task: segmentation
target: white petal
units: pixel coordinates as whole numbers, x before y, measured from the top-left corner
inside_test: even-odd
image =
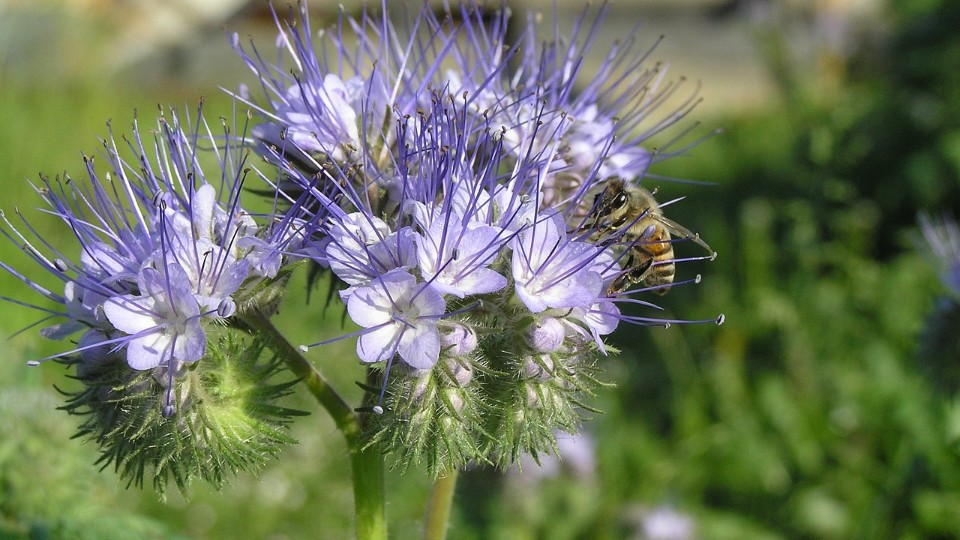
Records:
[[[104,312],[111,324],[119,330],[131,335],[158,326],[160,320],[154,310],[155,304],[154,298],[127,295],[110,298],[103,305]]]
[[[397,341],[401,337],[402,330],[398,324],[391,324],[367,333],[360,336],[357,345],[357,354],[361,361],[367,363],[372,363],[385,361],[393,355],[396,349]]]
[[[159,330],[155,333],[132,339],[127,346],[127,362],[130,367],[135,370],[143,370],[155,368],[168,360],[171,356],[171,347],[172,343],[170,337]]]
[[[618,308],[613,302],[605,301],[594,304],[590,310],[585,313],[584,322],[588,324],[592,331],[599,335],[606,335],[612,333],[618,326],[620,313]]]
[[[599,274],[587,271],[578,273],[560,283],[541,290],[539,295],[544,303],[553,308],[565,308],[582,307],[590,305],[596,301],[602,289],[602,280]]]
[[[249,272],[249,263],[245,260],[241,260],[232,263],[228,262],[226,267],[216,279],[215,297],[223,298],[233,294],[244,282]]]
[[[444,275],[437,281],[433,283],[435,287],[445,293],[452,294],[462,298],[468,295],[492,293],[502,289],[507,283],[507,279],[495,271],[488,268],[475,269],[465,274],[459,280],[452,281],[453,276]]]
[[[417,369],[429,369],[437,362],[439,356],[441,341],[439,332],[435,325],[434,326],[419,327],[415,330],[409,328],[402,336],[398,351],[402,359],[409,365]]]
[[[364,327],[373,327],[391,320],[393,308],[389,300],[381,291],[368,286],[355,289],[347,300],[347,309],[352,320],[357,324]]]
[[[522,283],[518,281],[515,289],[517,294],[520,299],[532,313],[538,313],[544,311],[548,306],[537,292],[532,292]]]
[[[213,219],[215,207],[217,202],[216,191],[210,184],[204,184],[195,192],[191,201],[191,213],[192,221],[195,231],[195,235],[199,238],[203,238],[210,239],[213,228]]]
[[[188,323],[185,332],[177,335],[176,340],[174,354],[175,358],[182,361],[189,362],[200,360],[204,356],[206,343],[205,335],[200,325],[198,320],[194,319],[192,322]]]
[[[425,324],[430,325],[435,325],[435,321],[421,319],[424,317],[436,317],[444,314],[446,306],[445,301],[439,291],[431,286],[426,286],[420,292],[413,303],[418,309],[420,318],[417,322],[417,327]]]
[[[97,276],[109,276],[121,273],[125,270],[122,257],[110,246],[102,242],[93,242],[88,244],[85,244],[80,254],[80,259],[82,267],[87,271]]]

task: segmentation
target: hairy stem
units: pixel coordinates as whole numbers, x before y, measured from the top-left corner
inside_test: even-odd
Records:
[[[348,404],[329,384],[318,370],[283,336],[265,314],[255,310],[243,315],[243,321],[260,337],[266,340],[270,349],[281,357],[292,372],[302,379],[307,388],[330,415],[349,443],[360,435],[360,422],[358,416]]]
[[[374,448],[364,448],[362,438],[362,422],[360,417],[338,393],[333,389],[322,375],[277,329],[265,314],[254,310],[243,315],[243,322],[251,330],[266,341],[271,350],[280,356],[292,372],[299,377],[321,405],[330,415],[345,438],[350,454],[355,504],[356,536],[358,540],[385,540],[387,536],[385,512],[384,467],[384,456]]]
[[[356,533],[358,540],[370,540],[374,539],[383,540],[387,539],[387,526],[385,512],[384,456],[374,447],[363,448],[357,440],[352,443],[348,441],[350,451],[355,502]]]

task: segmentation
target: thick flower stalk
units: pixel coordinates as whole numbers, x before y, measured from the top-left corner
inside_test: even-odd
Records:
[[[666,113],[659,108],[680,86],[663,84],[660,67],[643,68],[648,51],[636,50],[634,34],[614,48],[584,88],[574,86],[582,79],[582,60],[599,32],[604,10],[589,24],[587,11],[577,22],[571,39],[561,37],[557,23],[544,38],[534,17],[529,18],[517,45],[507,44],[508,13],[504,8],[485,21],[476,5],[464,3],[454,17],[439,17],[425,6],[403,27],[371,13],[318,34],[323,43],[317,44],[304,6],[295,20],[279,21],[278,62],[268,63],[260,50],[233,43],[262,83],[263,101],[243,89],[239,93],[264,119],[253,131],[266,158],[285,170],[287,197],[298,200],[289,211],[316,217],[304,251],[343,282],[340,296],[355,325],[359,361],[380,368],[363,410],[373,413],[370,442],[396,454],[402,463],[424,463],[438,475],[477,459],[505,465],[525,454],[556,451],[556,430],[575,432],[585,396],[596,385],[597,359],[610,351],[604,340],[622,323],[667,326],[677,321],[621,313],[627,303],[657,308],[642,296],[674,286],[672,268],[681,262],[712,258],[714,253],[675,259],[672,246],[688,240],[706,246],[699,237],[665,218],[657,204],[632,205],[652,163],[686,149],[669,150],[679,135],[655,153],[644,142],[685,116],[697,101],[694,95]]]
[[[142,482],[145,466],[155,466],[154,481],[161,488],[170,475],[184,488],[192,472],[221,482],[223,465],[236,469],[263,462],[267,455],[251,447],[221,461],[189,458],[197,444],[214,447],[238,444],[231,437],[261,438],[265,449],[290,439],[277,430],[289,413],[283,409],[247,407],[250,414],[238,414],[245,406],[242,400],[227,400],[236,410],[229,414],[218,414],[217,383],[240,385],[234,397],[250,393],[267,402],[286,393],[285,386],[271,386],[265,382],[277,367],[257,367],[259,354],[247,355],[248,366],[229,370],[234,379],[209,357],[237,356],[247,345],[226,330],[241,312],[271,303],[288,272],[282,269],[302,242],[304,221],[290,217],[261,224],[240,205],[241,188],[247,177],[260,174],[246,165],[248,152],[233,143],[234,127],[224,124],[216,134],[200,115],[192,127],[174,113],[160,117],[153,140],[145,140],[135,123],[131,138],[117,139],[111,129],[100,158],[85,157],[86,179],[44,179],[36,189],[49,207],[45,212],[61,220],[73,243],[62,247],[35,231],[19,212],[22,223],[16,226],[4,215],[2,233],[31,257],[37,266],[62,284],[60,290],[45,288],[35,269],[22,272],[1,261],[0,266],[19,278],[48,302],[41,304],[6,298],[46,313],[40,334],[52,339],[73,339],[75,345],[52,357],[74,366],[82,388],[71,395],[67,410],[92,416],[81,431],[102,442],[105,462],[112,462],[133,481]],[[201,441],[183,430],[199,429],[206,421],[213,439]],[[213,166],[201,166],[200,154],[213,150]],[[165,447],[154,439],[180,442]],[[136,439],[153,451],[136,448]],[[222,419],[232,425],[217,424],[213,419]]]

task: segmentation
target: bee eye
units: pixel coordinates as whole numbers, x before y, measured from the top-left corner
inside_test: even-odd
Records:
[[[625,194],[621,193],[616,197],[615,202],[616,206],[621,206],[625,204],[626,202],[626,198]]]

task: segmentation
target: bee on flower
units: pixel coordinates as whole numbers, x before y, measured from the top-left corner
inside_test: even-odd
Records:
[[[290,212],[312,211],[319,218],[304,242],[315,263],[329,269],[344,286],[339,293],[357,330],[341,337],[356,337],[359,361],[380,368],[379,389],[371,387],[365,410],[377,412],[373,440],[398,453],[403,462],[426,462],[435,473],[477,459],[506,464],[527,453],[554,451],[556,430],[575,431],[582,399],[595,384],[596,359],[608,352],[604,339],[622,323],[668,326],[676,321],[621,314],[621,305],[654,305],[631,296],[658,288],[633,275],[648,270],[626,267],[626,253],[647,239],[641,234],[627,235],[628,227],[608,230],[601,241],[588,230],[594,203],[612,175],[639,184],[652,164],[686,148],[651,150],[643,143],[684,118],[698,101],[695,90],[674,109],[659,106],[684,86],[667,82],[661,66],[646,67],[649,54],[635,32],[611,49],[584,87],[583,59],[600,30],[604,13],[583,12],[571,37],[562,39],[558,22],[543,35],[538,17],[527,20],[515,45],[506,41],[510,12],[503,7],[485,21],[476,5],[465,2],[451,18],[422,7],[405,25],[395,25],[387,16],[365,12],[357,21],[342,17],[334,29],[314,32],[304,4],[285,21],[277,14],[279,63],[270,63],[256,45],[244,45],[234,35],[233,46],[260,81],[264,98],[259,100],[243,87],[237,94],[263,121],[252,131],[268,160],[285,169],[288,191],[299,199]],[[300,347],[305,351],[331,340]]]

